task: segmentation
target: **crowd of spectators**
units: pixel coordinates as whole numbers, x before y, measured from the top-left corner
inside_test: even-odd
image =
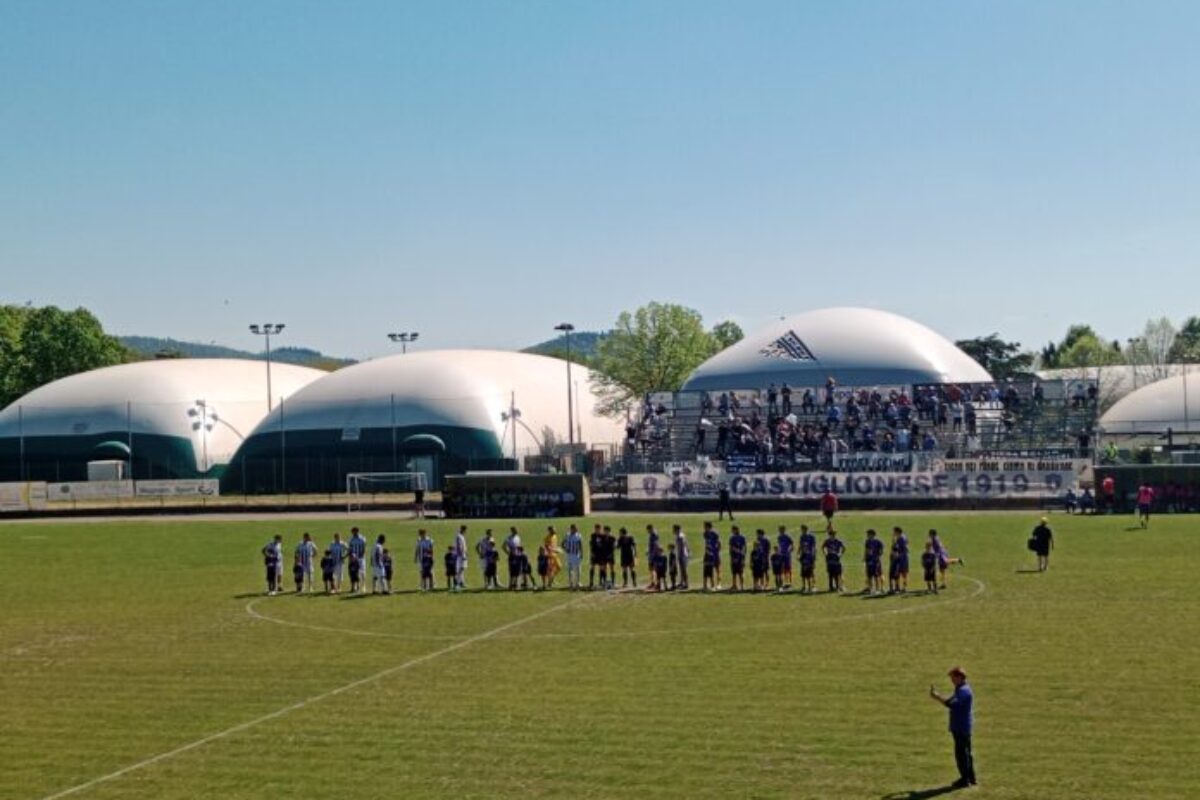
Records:
[[[830,377],[822,388],[793,389],[786,383],[770,385],[763,391],[702,393],[690,456],[725,457],[732,455],[755,456],[761,466],[833,466],[839,454],[889,454],[977,452],[982,449],[980,417],[985,415],[990,426],[1006,435],[1012,432],[1021,416],[1039,413],[1046,401],[1042,384],[932,385],[843,389]],[[663,405],[647,402],[638,421],[627,426],[627,445],[632,452],[646,453],[671,436],[672,412]],[[1079,400],[1071,394],[1071,407],[1095,406],[1095,384],[1078,384]],[[1091,430],[1087,427],[1078,430],[1076,445],[1085,450],[1090,446]]]

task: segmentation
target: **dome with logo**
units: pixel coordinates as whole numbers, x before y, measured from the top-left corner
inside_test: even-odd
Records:
[[[1103,433],[1113,435],[1162,434],[1169,430],[1179,433],[1200,431],[1200,370],[1186,374],[1174,375],[1139,388],[1116,402],[1100,419],[1099,428]]]
[[[789,316],[753,333],[704,362],[689,376],[683,388],[688,391],[717,391],[759,389],[786,383],[793,387],[822,386],[830,376],[841,386],[910,386],[915,384],[986,383],[993,380],[987,371],[951,341],[914,320],[886,311],[854,307],[813,310]]]

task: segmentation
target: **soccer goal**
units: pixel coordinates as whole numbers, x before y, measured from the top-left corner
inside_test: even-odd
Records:
[[[422,472],[362,472],[346,474],[347,512],[361,509],[366,497],[372,502],[380,495],[390,495],[410,493],[427,490],[426,474]]]

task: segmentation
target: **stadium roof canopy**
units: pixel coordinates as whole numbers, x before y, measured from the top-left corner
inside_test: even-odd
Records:
[[[308,431],[362,431],[378,429],[422,429],[434,436],[442,428],[469,429],[487,433],[505,454],[511,452],[512,433],[506,419],[513,399],[521,417],[517,429],[517,450],[525,453],[537,446],[548,426],[560,442],[568,441],[567,366],[564,360],[521,352],[465,349],[461,350],[432,350],[384,357],[346,367],[310,384],[285,402],[283,411],[263,421],[254,434],[264,435],[280,431],[280,416],[285,433]],[[584,443],[617,443],[624,437],[622,423],[597,415],[587,367],[572,365],[575,404],[580,413],[574,421]]]
[[[163,359],[111,366],[69,376],[35,389],[0,411],[0,439],[22,438],[33,450],[52,441],[104,439],[88,445],[98,458],[114,450],[112,442],[125,442],[130,435],[164,437],[191,444],[197,473],[216,465],[228,463],[246,435],[268,414],[266,365],[263,361],[244,359]],[[270,367],[274,397],[289,395],[327,373],[302,366],[275,363]]]
[[[1175,375],[1144,386],[1127,395],[1113,405],[1100,419],[1099,426],[1104,433],[1112,435],[1154,434],[1163,433],[1170,429],[1177,433],[1200,431],[1200,370],[1184,375]]]
[[[842,386],[895,386],[928,383],[985,383],[993,380],[987,371],[946,338],[911,319],[881,310],[845,307],[821,309],[789,316],[751,334],[700,365],[685,382],[684,390],[740,390],[765,388],[771,383],[795,386],[818,386],[831,376]]]

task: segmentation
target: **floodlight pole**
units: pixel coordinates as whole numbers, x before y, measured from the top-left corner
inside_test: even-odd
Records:
[[[393,342],[398,342],[402,344],[402,354],[407,354],[407,344],[411,342],[415,343],[421,334],[418,331],[409,332],[389,333],[388,338]]]
[[[256,335],[261,335],[265,337],[266,347],[265,351],[266,359],[268,403],[268,414],[272,409],[273,401],[271,379],[271,360],[270,337],[281,333],[285,327],[285,324],[267,323],[262,325],[254,324],[249,325],[249,330]]]
[[[573,449],[575,442],[574,417],[574,402],[572,392],[571,357],[571,332],[576,329],[573,324],[565,322],[556,325],[554,330],[564,332],[566,343],[568,424],[568,440]]]

